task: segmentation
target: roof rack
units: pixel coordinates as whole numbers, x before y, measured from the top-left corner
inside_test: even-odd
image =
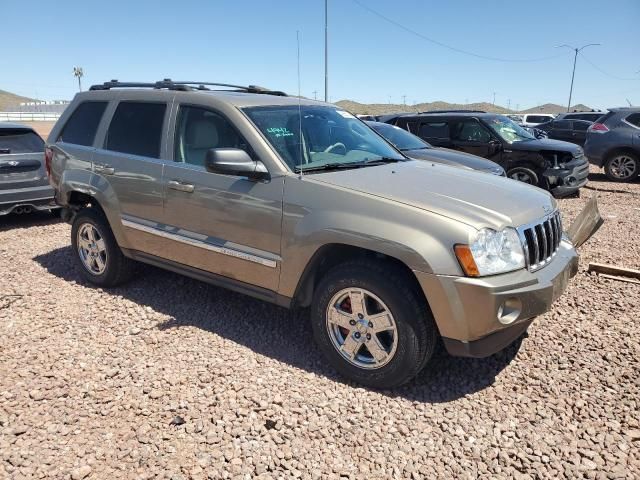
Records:
[[[480,110],[460,109],[446,109],[442,110],[433,110],[429,111],[419,112],[419,114],[441,113],[488,113],[485,111]]]
[[[285,92],[273,90],[254,85],[242,86],[232,84],[209,82],[183,81],[173,81],[170,79],[165,79],[155,82],[121,82],[117,80],[113,80],[96,85],[91,86],[89,90],[93,91],[102,90],[109,90],[113,88],[143,88],[164,89],[181,91],[210,90],[209,86],[214,86],[235,89],[231,91],[237,91],[249,93],[274,95],[279,96],[287,96]]]

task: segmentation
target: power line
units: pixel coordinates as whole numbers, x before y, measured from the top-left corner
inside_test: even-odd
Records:
[[[632,78],[627,78],[619,77],[615,75],[609,73],[604,70],[588,59],[583,53],[579,52],[580,55],[584,60],[601,73],[609,77],[617,80],[626,81],[640,80],[640,77]]]
[[[358,0],[351,0],[356,4],[363,9],[376,16],[415,36],[434,44],[452,51],[474,57],[486,60],[502,62],[524,63],[531,62],[539,62],[558,58],[565,55],[561,54],[547,57],[528,59],[511,59],[487,56],[478,54],[455,47],[444,43],[429,37],[406,26],[365,5]]]

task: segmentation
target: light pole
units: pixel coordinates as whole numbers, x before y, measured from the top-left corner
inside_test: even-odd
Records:
[[[593,44],[588,44],[578,48],[565,44],[557,46],[555,48],[560,48],[565,47],[570,49],[574,51],[574,56],[573,69],[572,73],[571,82],[567,112],[569,112],[571,105],[572,93],[574,82],[575,73],[577,58],[578,53],[584,49],[590,46],[598,46],[602,44],[596,43],[591,43]]]
[[[81,83],[81,79],[83,76],[83,71],[82,67],[74,67],[73,69],[73,73],[76,78],[77,76],[78,81],[78,85],[80,93],[82,90]]]
[[[328,0],[325,0],[325,60],[325,82],[324,101],[328,103]]]

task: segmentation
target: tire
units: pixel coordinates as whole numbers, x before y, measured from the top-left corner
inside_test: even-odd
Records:
[[[315,339],[319,347],[331,365],[343,376],[365,386],[376,388],[392,388],[403,384],[415,377],[431,357],[435,349],[438,337],[437,329],[425,299],[405,273],[393,265],[366,260],[361,260],[342,264],[330,270],[322,279],[315,290],[310,314]],[[362,293],[365,299],[364,315],[357,320],[358,306],[354,310],[351,305],[363,305],[357,300]],[[394,325],[391,329],[375,332],[376,329],[383,329],[390,324]],[[339,318],[341,326],[330,321]],[[391,314],[391,321],[384,311]],[[346,353],[355,351],[355,355]],[[371,351],[376,351],[377,358]]]
[[[530,185],[537,186],[539,185],[539,178],[535,171],[529,168],[525,167],[517,167],[510,169],[507,173],[507,177]]]
[[[71,232],[71,241],[74,254],[74,261],[85,279],[96,286],[105,287],[113,287],[121,284],[130,279],[134,272],[135,262],[124,256],[116,241],[108,222],[103,213],[95,209],[87,208],[79,212],[73,220]]]
[[[610,156],[605,163],[604,168],[606,176],[611,180],[617,182],[628,182],[637,178],[640,173],[640,161],[637,155],[627,152],[615,154]]]

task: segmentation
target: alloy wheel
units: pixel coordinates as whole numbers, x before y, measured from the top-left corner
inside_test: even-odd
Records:
[[[394,317],[389,309],[380,298],[367,290],[360,288],[348,288],[341,290],[334,295],[329,303],[326,314],[326,327],[333,345],[340,354],[351,364],[359,368],[368,369],[379,369],[391,361],[395,354],[398,342],[398,330]]]
[[[93,224],[89,223],[84,223],[78,228],[77,239],[77,245],[78,253],[84,267],[93,275],[102,275],[106,269],[107,261],[107,254],[105,240]]]
[[[618,179],[623,180],[633,177],[636,172],[637,167],[635,159],[632,158],[626,155],[619,155],[611,159],[609,169],[612,176]]]

